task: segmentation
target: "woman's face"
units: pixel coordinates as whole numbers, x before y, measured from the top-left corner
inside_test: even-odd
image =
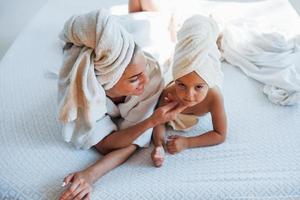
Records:
[[[176,94],[182,104],[187,106],[190,107],[195,105],[203,101],[205,98],[208,92],[209,88],[205,81],[195,72],[192,72],[188,74],[175,80],[175,86]]]
[[[146,72],[146,60],[142,52],[137,52],[132,61],[126,68],[119,81],[110,89],[106,91],[116,97],[129,96],[138,96],[142,94],[144,90],[145,84],[148,82],[148,78]]]

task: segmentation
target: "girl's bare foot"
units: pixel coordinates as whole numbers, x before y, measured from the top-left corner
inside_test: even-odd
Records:
[[[158,146],[154,148],[151,154],[151,157],[153,162],[156,167],[158,167],[162,166],[163,162],[164,162],[165,152],[163,146]]]

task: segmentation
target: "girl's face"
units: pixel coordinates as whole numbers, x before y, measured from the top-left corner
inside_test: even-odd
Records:
[[[205,98],[208,92],[209,88],[205,81],[195,72],[192,72],[188,74],[175,80],[175,84],[176,94],[179,99],[183,105],[185,105],[189,107],[193,106],[203,101]]]
[[[110,89],[105,92],[112,94],[116,97],[129,96],[138,96],[142,94],[144,90],[145,85],[148,81],[148,77],[146,73],[146,60],[143,54],[144,53],[138,52],[133,59],[132,63],[127,66],[124,72],[118,82]]]

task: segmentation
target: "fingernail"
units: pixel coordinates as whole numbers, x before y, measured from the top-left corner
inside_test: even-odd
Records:
[[[66,183],[64,181],[61,186],[64,187],[66,186]]]

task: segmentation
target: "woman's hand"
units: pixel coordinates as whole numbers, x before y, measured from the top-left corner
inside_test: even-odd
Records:
[[[179,152],[184,150],[188,148],[188,140],[187,138],[182,136],[175,135],[173,136],[168,137],[168,140],[166,145],[167,147],[167,151],[171,154],[179,153]]]
[[[86,200],[90,200],[90,194],[92,190],[92,180],[90,180],[88,175],[87,172],[81,171],[83,172],[77,172],[69,174],[68,176],[64,178],[63,186],[68,186],[66,185],[70,184],[68,188],[62,193],[59,199],[60,200],[79,200],[83,199]]]
[[[178,102],[174,101],[168,103],[167,104],[156,109],[152,115],[151,114],[151,119],[155,127],[156,126],[160,124],[163,124],[169,121],[177,119],[176,118],[177,114],[181,113],[187,106],[179,104]]]

